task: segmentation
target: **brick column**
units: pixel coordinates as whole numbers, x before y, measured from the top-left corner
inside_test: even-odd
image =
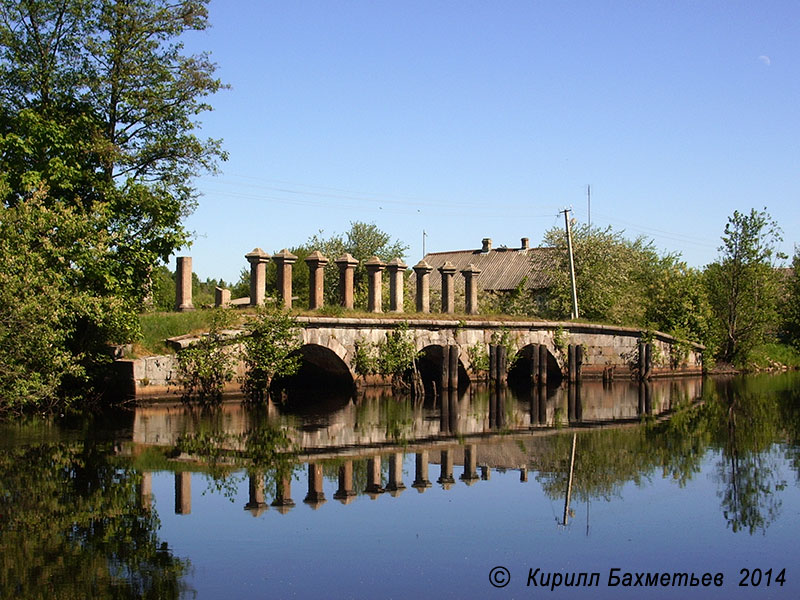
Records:
[[[176,268],[176,310],[181,312],[194,310],[192,299],[192,257],[177,257]]]
[[[471,262],[465,269],[461,270],[461,274],[464,276],[465,284],[465,308],[467,314],[478,314],[477,277],[481,271],[474,266]]]
[[[422,313],[430,313],[430,287],[429,276],[433,269],[433,266],[422,260],[413,267],[416,277],[416,311]]]
[[[346,253],[334,261],[339,269],[340,274],[339,279],[339,290],[341,301],[341,305],[346,309],[353,309],[354,305],[354,269],[358,265],[358,261],[350,254]]]
[[[215,307],[221,307],[225,308],[230,306],[231,298],[231,290],[219,287],[215,287]]]
[[[404,308],[404,293],[403,289],[404,275],[407,266],[400,258],[395,258],[388,263],[387,268],[389,272],[390,296],[390,311],[395,312],[403,312]]]
[[[296,262],[297,257],[287,250],[283,249],[278,253],[272,256],[272,260],[276,263],[278,271],[277,276],[278,290],[283,302],[284,309],[292,309],[292,265]]]
[[[441,275],[441,313],[454,313],[454,284],[453,277],[456,271],[456,267],[448,260],[438,270]]]
[[[364,264],[368,274],[368,312],[378,313],[382,312],[382,282],[381,275],[386,266],[377,256],[373,256]]]
[[[269,255],[260,248],[257,247],[244,256],[250,264],[250,306],[254,306],[263,305],[265,301],[266,265],[269,260]]]
[[[324,304],[324,268],[330,261],[318,251],[313,251],[305,260],[309,269],[309,310],[316,310],[322,308]]]

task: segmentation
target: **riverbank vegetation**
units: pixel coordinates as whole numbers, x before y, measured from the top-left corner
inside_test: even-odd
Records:
[[[218,141],[196,136],[197,116],[210,108],[205,99],[222,87],[206,54],[186,55],[180,41],[184,33],[202,30],[207,26],[206,0],[123,2],[107,0],[21,2],[9,0],[0,3],[0,219],[3,229],[0,268],[3,297],[0,306],[0,413],[64,409],[79,397],[84,408],[101,394],[112,354],[108,347],[134,341],[139,334],[137,314],[150,291],[149,281],[154,269],[190,240],[182,221],[195,205],[194,176],[215,169],[218,160],[226,158]]]

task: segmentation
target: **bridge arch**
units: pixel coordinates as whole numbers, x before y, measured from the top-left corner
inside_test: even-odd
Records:
[[[444,358],[444,350],[447,345],[431,344],[423,347],[417,360],[417,368],[420,374],[426,393],[430,393],[434,390],[438,390],[441,384],[441,377]],[[459,351],[458,370],[458,388],[466,387],[469,382],[469,377],[465,366]]]
[[[527,344],[518,350],[515,356],[516,360],[508,372],[508,379],[510,384],[515,385],[529,385],[531,380],[531,376],[534,359],[532,354],[540,349],[538,344]],[[547,362],[546,366],[547,380],[547,385],[552,385],[556,386],[560,384],[563,378],[562,366],[554,355],[549,347],[545,345],[547,349]]]
[[[310,387],[335,390],[352,390],[354,383],[354,376],[347,363],[334,348],[314,343],[307,343],[292,354],[300,357],[300,367],[295,375],[276,379],[276,386],[283,389],[301,389],[305,387]]]

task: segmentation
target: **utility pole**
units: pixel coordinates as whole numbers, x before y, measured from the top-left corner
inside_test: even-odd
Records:
[[[574,266],[574,262],[569,215],[570,209],[565,208],[563,211],[565,218],[565,225],[569,257],[572,294],[573,307],[572,308],[572,319],[578,319],[579,317],[577,297],[575,271]]]
[[[591,227],[591,184],[587,185],[587,194],[588,214],[588,225],[590,229]]]

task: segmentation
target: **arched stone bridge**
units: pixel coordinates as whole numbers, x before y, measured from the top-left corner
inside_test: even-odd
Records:
[[[670,336],[656,332],[647,334],[638,329],[569,322],[417,319],[402,320],[385,318],[369,319],[318,317],[300,317],[303,359],[327,371],[345,371],[355,382],[359,379],[354,362],[357,345],[367,343],[379,344],[386,341],[388,333],[407,322],[408,332],[428,369],[440,369],[448,348],[455,348],[460,379],[466,376],[473,380],[482,375],[473,363],[477,355],[491,353],[491,346],[503,345],[508,351],[507,362],[515,364],[511,371],[523,377],[536,377],[539,373],[558,380],[562,378],[643,377],[702,373],[702,346],[682,343]],[[575,365],[576,371],[571,375],[570,363]]]
[[[349,385],[379,383],[375,378],[365,378],[357,373],[355,358],[358,345],[385,342],[389,333],[407,324],[407,333],[420,353],[418,365],[424,381],[438,389],[463,386],[468,382],[492,377],[529,384],[533,382],[552,384],[584,378],[644,378],[702,373],[702,346],[682,343],[668,335],[631,328],[566,322],[527,321],[366,318],[345,318],[314,316],[297,317],[303,363],[300,380],[314,382],[325,376]],[[118,361],[121,379],[127,383],[126,393],[136,396],[156,396],[175,391],[176,376],[174,355]],[[168,341],[177,349],[190,345],[198,337],[182,336]],[[487,355],[497,359],[487,372],[484,365],[474,365],[477,356],[485,363]],[[506,374],[504,364],[513,365]]]

